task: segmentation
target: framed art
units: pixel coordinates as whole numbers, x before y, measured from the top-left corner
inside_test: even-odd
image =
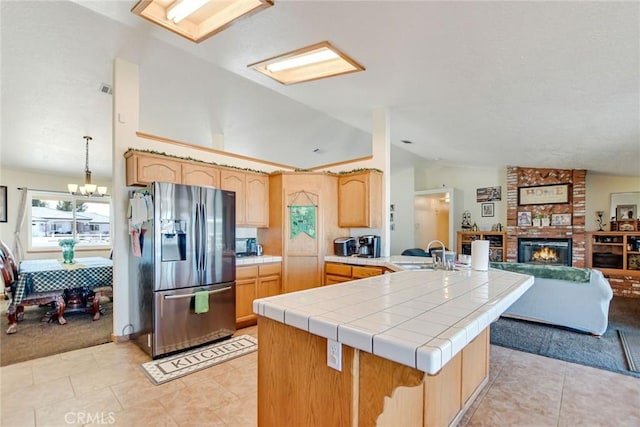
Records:
[[[5,186],[0,186],[0,222],[7,222],[7,187]]]
[[[517,222],[518,226],[530,226],[532,225],[531,212],[524,211],[522,212],[518,212]]]
[[[519,187],[519,197],[518,204],[521,205],[557,204],[569,203],[569,190],[570,184],[558,184],[556,185],[551,185],[527,187]]]
[[[481,207],[482,211],[482,217],[493,217],[494,215],[494,203],[482,203]]]
[[[501,185],[496,187],[492,187],[478,188],[477,191],[477,203],[485,202],[496,201],[501,201]]]
[[[637,212],[637,205],[618,205],[616,208],[616,220],[620,221],[623,220],[632,220],[636,218]]]
[[[555,214],[555,213],[551,215],[551,225],[556,226],[564,226],[571,225],[571,214]]]

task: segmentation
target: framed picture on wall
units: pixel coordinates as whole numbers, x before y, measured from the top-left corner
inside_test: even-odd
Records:
[[[477,203],[485,202],[496,201],[501,201],[501,186],[492,187],[477,188]]]
[[[532,225],[531,212],[525,211],[521,211],[523,212],[518,212],[517,222],[518,226],[530,226]]]
[[[636,218],[637,212],[637,205],[618,205],[616,208],[616,220],[620,221],[621,220],[632,220]]]
[[[7,187],[5,186],[0,186],[0,222],[7,222]]]
[[[482,217],[493,217],[494,215],[494,203],[482,203],[481,207]]]

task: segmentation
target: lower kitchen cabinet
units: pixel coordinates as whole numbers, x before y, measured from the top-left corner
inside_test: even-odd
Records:
[[[325,285],[329,285],[348,281],[358,279],[384,274],[387,270],[385,267],[353,265],[331,262],[325,262]]]
[[[244,327],[257,323],[257,318],[253,311],[253,303],[254,299],[277,295],[281,293],[281,263],[268,263],[240,266],[236,267],[236,327]]]

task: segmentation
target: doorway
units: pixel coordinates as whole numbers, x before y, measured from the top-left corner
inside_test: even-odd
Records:
[[[455,219],[458,215],[458,211],[461,205],[461,191],[453,188],[442,188],[442,189],[419,191],[415,192],[414,199],[414,208],[415,228],[414,241],[415,247],[426,248],[429,241],[436,240],[440,240],[450,249],[455,250],[456,245],[455,226]]]

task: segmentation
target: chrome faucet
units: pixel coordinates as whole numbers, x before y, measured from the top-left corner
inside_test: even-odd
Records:
[[[433,240],[428,243],[426,250],[424,251],[428,253],[429,253],[432,244],[434,243],[438,243],[441,245],[442,251],[441,265],[444,270],[447,270],[446,253],[446,248],[443,242],[439,240]],[[434,253],[434,258],[433,262],[434,268],[437,268],[438,264],[437,259]]]

